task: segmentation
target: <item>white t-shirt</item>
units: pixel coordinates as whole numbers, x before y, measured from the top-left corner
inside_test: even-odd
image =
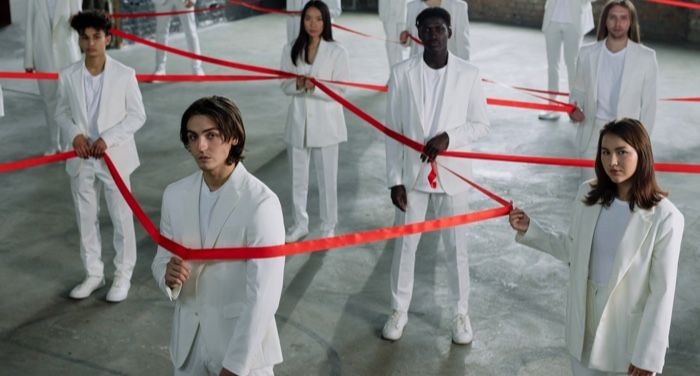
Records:
[[[202,178],[200,190],[199,204],[200,236],[203,248],[211,219],[211,215],[220,195],[221,189],[223,186],[212,192]],[[227,181],[224,185],[228,183]]]
[[[423,82],[421,95],[423,104],[423,115],[422,124],[425,137],[424,142],[426,142],[433,138],[437,133],[440,111],[443,101],[445,85],[445,80],[447,65],[439,69],[434,69],[428,66],[425,61],[421,61],[421,73]],[[415,190],[431,193],[443,193],[444,191],[438,184],[434,190],[430,185],[428,179],[431,169],[430,164],[424,163],[415,186]]]
[[[609,121],[617,118],[617,109],[619,101],[619,97],[626,52],[626,48],[614,53],[610,52],[607,47],[603,45],[598,64],[597,93],[597,109],[596,118],[603,121]]]
[[[572,6],[570,0],[556,0],[554,7],[551,21],[561,23],[570,23],[574,20],[571,19],[571,11],[570,7]]]
[[[628,224],[632,213],[629,207],[629,203],[620,200],[616,198],[609,207],[603,207],[600,212],[593,236],[592,248],[589,271],[589,279],[598,285],[606,285],[611,277],[612,268],[618,248]]]
[[[99,113],[100,101],[102,90],[104,73],[101,73],[93,77],[83,64],[83,79],[86,109],[88,124],[88,135],[87,135],[91,142],[96,141],[100,136],[97,122]]]

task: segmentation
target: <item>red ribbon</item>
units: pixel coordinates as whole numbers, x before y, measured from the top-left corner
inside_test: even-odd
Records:
[[[646,0],[647,2],[668,5],[678,7],[691,9],[700,10],[700,4],[684,2],[683,1],[669,0]]]
[[[302,11],[290,11],[271,8],[260,6],[243,1],[237,0],[226,0],[231,4],[235,5],[239,5],[250,9],[262,12],[279,14],[292,15],[300,15]]]
[[[219,10],[227,8],[233,5],[218,5],[204,8],[200,8],[177,11],[161,12],[150,12],[128,13],[112,13],[111,16],[116,19],[120,19],[141,18],[150,17],[169,16],[185,14],[194,13],[199,13]]]

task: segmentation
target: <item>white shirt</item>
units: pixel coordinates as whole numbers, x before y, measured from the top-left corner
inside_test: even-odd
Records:
[[[199,215],[200,237],[203,248],[209,226],[213,209],[220,195],[221,189],[223,186],[214,191],[210,191],[203,179],[200,188],[199,207]],[[228,184],[228,181],[224,184]]]
[[[554,7],[551,21],[561,23],[572,23],[571,14],[571,8],[570,10],[571,5],[570,0],[556,0]]]
[[[589,279],[593,281],[596,285],[607,285],[611,275],[612,268],[618,248],[630,219],[632,213],[629,207],[629,203],[620,200],[616,198],[609,207],[603,207],[600,212],[593,236],[592,249],[589,267]]]
[[[604,45],[600,54],[598,65],[597,92],[597,109],[596,118],[605,121],[609,121],[617,118],[617,112],[619,100],[619,96],[626,53],[626,48],[614,53],[608,50],[608,48]]]
[[[423,84],[421,93],[423,105],[423,116],[422,123],[425,137],[424,142],[427,142],[435,136],[438,125],[445,87],[445,76],[447,65],[439,69],[430,68],[422,59],[421,64],[421,73]],[[444,191],[440,186],[438,180],[438,185],[434,190],[430,185],[428,179],[431,169],[430,164],[424,164],[418,177],[415,187],[416,190],[431,193],[443,193]]]
[[[91,142],[96,141],[100,136],[97,122],[99,113],[100,101],[102,91],[104,72],[101,73],[93,77],[83,64],[83,79],[86,109],[88,124],[88,137]]]

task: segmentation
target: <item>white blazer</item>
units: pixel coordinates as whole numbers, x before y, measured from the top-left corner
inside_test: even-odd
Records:
[[[0,117],[3,117],[4,115],[4,105],[3,94],[1,84],[0,87]]]
[[[576,30],[580,30],[580,35],[584,35],[593,30],[594,26],[593,13],[591,4],[592,0],[567,0],[569,3],[569,7],[572,27]],[[546,32],[551,23],[555,8],[556,2],[562,0],[546,0],[543,19],[542,30]]]
[[[140,163],[133,135],[145,124],[146,116],[141,95],[134,70],[107,56],[104,71],[104,75],[97,122],[100,136],[107,145],[107,152],[122,176],[128,176],[138,167]],[[83,74],[84,62],[79,61],[59,71],[58,100],[55,119],[63,133],[64,149],[69,150],[75,137],[80,134],[88,136],[88,118],[86,106]],[[77,175],[83,163],[82,158],[72,158],[66,162],[66,170],[71,177]]]
[[[81,55],[78,43],[78,35],[70,26],[70,20],[71,16],[81,11],[82,5],[82,0],[57,0],[54,16],[51,22],[47,0],[29,0],[27,4],[27,15],[25,28],[25,45],[24,68],[33,68],[41,72],[55,72],[79,60]]]
[[[172,290],[166,286],[164,277],[167,263],[174,255],[159,246],[151,267],[153,275],[161,290],[175,302],[170,350],[171,357],[176,369],[184,364],[198,330],[207,352],[212,359],[222,360],[222,366],[239,375],[248,375],[251,370],[282,363],[282,352],[274,316],[279,304],[283,283],[284,257],[230,261],[191,262],[192,268],[189,278],[182,287]],[[246,170],[239,162],[229,180],[221,188],[220,197],[213,210],[205,240],[200,238],[199,198],[203,177],[200,171],[169,185],[163,195],[160,230],[162,234],[180,244],[195,249],[278,245],[284,243],[284,228],[281,205],[276,195],[266,186]]]
[[[626,372],[630,363],[640,368],[661,374],[667,348],[676,283],[677,269],[685,218],[668,199],[664,199],[649,211],[635,207],[617,251],[606,293],[609,297],[604,309],[593,341],[590,362],[591,367],[610,372]],[[582,356],[586,318],[587,283],[589,272],[589,264],[593,235],[601,208],[600,204],[587,206],[581,202],[590,189],[590,181],[581,185],[574,204],[569,234],[546,231],[535,221],[531,221],[527,233],[515,235],[518,242],[548,253],[569,264],[570,276],[567,291],[566,327],[565,331],[566,345],[571,355],[580,360]]]
[[[282,91],[292,99],[288,111],[285,134],[285,142],[297,148],[314,147],[324,147],[347,141],[347,133],[342,106],[317,87],[312,93],[296,90],[296,79],[286,79],[281,82]],[[308,66],[300,56],[297,60],[297,66],[293,65],[291,58],[292,43],[285,46],[281,58],[281,70],[299,74],[306,74],[315,78],[332,80],[349,81],[349,70],[348,55],[345,49],[336,42],[327,42],[321,39],[316,56],[308,74]],[[323,83],[342,96],[345,92],[345,86]]]
[[[470,151],[469,144],[489,132],[489,123],[479,70],[473,65],[449,52],[442,105],[440,109],[438,129],[436,134],[447,132],[449,139],[448,151]],[[386,126],[391,129],[415,141],[425,144],[431,138],[424,134],[423,119],[424,105],[422,99],[423,80],[421,75],[422,55],[416,55],[394,66],[389,83],[387,102]],[[386,136],[386,165],[388,186],[404,185],[408,191],[415,186],[416,180],[422,166],[418,153]],[[452,195],[466,191],[469,186],[444,168],[444,166],[468,178],[472,177],[471,160],[463,158],[441,157],[436,157],[438,180],[446,194]]]
[[[654,50],[629,40],[628,42],[622,76],[617,113],[618,118],[628,117],[641,121],[651,136],[655,122],[657,103],[657,86],[658,66]],[[571,102],[577,102],[582,109],[585,116],[584,124],[577,126],[577,142],[580,151],[585,150],[593,138],[594,131],[597,111],[598,67],[599,58],[603,48],[605,48],[605,39],[582,47],[579,53],[577,65],[577,72],[571,91]]]
[[[301,22],[300,15],[289,15],[287,19],[287,32],[288,42],[292,42],[299,36]],[[330,15],[332,19],[340,16],[342,12],[341,4],[341,0],[324,0],[324,3],[328,6]],[[286,11],[302,11],[304,7],[310,0],[286,0]]]
[[[404,31],[405,29],[405,23],[407,11],[407,6],[408,0],[379,0],[378,9],[379,18],[386,24],[395,24],[393,23],[404,25]],[[397,39],[399,36],[388,36],[391,38]]]
[[[152,0],[153,3],[159,5],[163,5],[170,1],[179,1],[184,4],[185,2],[186,4],[187,0]],[[192,0],[193,6],[196,5],[197,0]]]
[[[448,51],[465,60],[470,60],[470,32],[467,2],[462,0],[442,0],[441,7],[449,12],[451,17],[451,25],[452,35],[448,41]],[[407,10],[406,25],[410,34],[418,38],[418,31],[416,25],[416,19],[419,13],[428,7],[424,1],[420,0],[413,0],[407,4]],[[422,55],[423,50],[423,46],[409,39],[410,51],[410,55]]]

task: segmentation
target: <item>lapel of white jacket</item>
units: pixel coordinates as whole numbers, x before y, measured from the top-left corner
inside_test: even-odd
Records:
[[[579,268],[589,269],[590,256],[592,248],[592,243],[596,225],[602,206],[599,204],[589,206],[584,204],[581,205],[583,206],[580,225],[581,227],[581,231],[578,235],[580,240],[579,247],[574,250],[581,253],[578,255],[573,255],[572,259],[577,259],[576,262]],[[588,274],[587,272],[579,275],[582,280],[578,281],[580,286],[585,290],[585,286],[587,285]]]
[[[591,82],[593,94],[593,103],[597,105],[598,89],[598,67],[600,56],[602,52],[602,49],[607,47],[604,46],[605,40],[603,40],[596,43],[595,47],[591,56],[590,72]]]
[[[214,248],[223,226],[236,207],[239,197],[238,193],[245,177],[246,171],[242,164],[239,161],[233,172],[229,179],[221,188],[220,194],[212,213],[206,236],[204,240],[204,248]]]
[[[645,210],[636,207],[632,214],[616,253],[608,285],[608,292],[610,293],[620,281],[628,270],[632,260],[639,251],[652,225],[651,217],[655,209]]]
[[[331,62],[327,61],[330,59],[327,42],[321,38],[316,55],[313,63],[311,67],[310,76],[317,78],[332,79],[332,77],[320,77],[319,72],[323,64],[330,64]]]
[[[108,93],[113,86],[113,80],[116,78],[114,74],[114,63],[110,56],[106,54],[105,68],[104,66],[102,87],[100,95],[97,123],[98,130],[101,134],[103,130],[103,126],[106,125],[104,117],[104,112],[105,108],[110,105]]]
[[[85,63],[82,59],[80,62],[75,65],[73,70],[70,74],[71,80],[75,86],[78,104],[79,104],[79,113],[80,119],[74,119],[78,125],[81,125],[86,135],[88,131],[88,120],[86,103],[85,96],[85,89],[84,84],[83,71],[85,68]]]
[[[440,107],[438,115],[438,129],[436,134],[438,134],[445,130],[446,126],[452,125],[448,117],[450,114],[449,107],[457,104],[466,106],[468,102],[468,99],[461,95],[459,84],[462,82],[456,78],[457,72],[454,71],[459,68],[456,65],[456,56],[449,52],[448,53],[448,61],[444,79],[445,81],[444,90],[441,94],[442,98],[441,97]],[[465,119],[459,119],[462,121]]]
[[[424,118],[423,93],[423,83],[422,72],[423,58],[421,53],[414,59],[414,62],[408,71],[409,88],[412,97],[415,110],[414,114],[416,114],[418,118],[416,123],[418,124],[417,134],[421,136],[415,140],[422,143],[425,137],[424,134],[424,128],[423,124]]]
[[[629,102],[626,98],[632,101],[639,101],[639,94],[631,96],[632,93],[628,93],[631,81],[636,79],[635,75],[633,72],[635,65],[639,63],[637,55],[638,49],[639,48],[638,44],[630,40],[629,40],[627,45],[621,79],[617,112],[619,114],[625,112],[620,110],[624,108],[625,104]]]

